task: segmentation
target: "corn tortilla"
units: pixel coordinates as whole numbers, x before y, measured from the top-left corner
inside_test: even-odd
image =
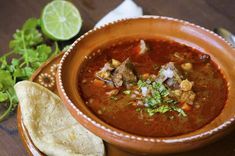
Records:
[[[44,153],[50,156],[103,156],[105,152],[104,151],[104,145],[102,140],[98,137],[93,134],[79,124],[71,115],[65,107],[58,96],[53,93],[49,90],[33,82],[27,81],[21,81],[15,85],[15,88],[17,96],[18,97],[21,109],[23,122],[33,142],[38,149]]]

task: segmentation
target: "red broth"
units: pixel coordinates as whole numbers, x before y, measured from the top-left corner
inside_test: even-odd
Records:
[[[173,41],[153,39],[146,39],[145,41],[149,49],[145,54],[137,55],[136,53],[139,42],[140,41],[135,39],[114,44],[93,52],[83,64],[78,77],[79,84],[78,88],[80,93],[88,108],[103,121],[117,128],[133,134],[150,137],[164,137],[180,135],[194,131],[200,128],[208,123],[218,116],[226,103],[227,95],[227,84],[216,64],[206,55],[197,50],[182,44]],[[114,100],[105,94],[112,89],[110,86],[104,85],[98,87],[94,85],[95,73],[103,67],[105,63],[112,59],[123,61],[129,57],[133,64],[137,73],[142,74],[146,73],[155,74],[159,71],[160,66],[169,62],[174,62],[177,68],[185,78],[194,82],[193,89],[196,95],[195,101],[191,110],[186,112],[187,116],[183,118],[174,112],[169,112],[162,114],[158,113],[152,116],[149,116],[143,112],[136,111],[136,106],[130,105],[128,102],[130,96],[122,94],[118,94]],[[191,71],[186,72],[181,69],[180,65],[187,62],[191,63],[193,67]],[[126,90],[123,86],[120,90]]]

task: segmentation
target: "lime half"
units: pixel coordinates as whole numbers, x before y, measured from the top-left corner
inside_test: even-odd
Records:
[[[82,20],[79,12],[77,8],[71,3],[67,1],[63,0],[56,0],[47,4],[43,10],[41,18],[41,25],[43,33],[47,36],[52,39],[59,40],[66,40],[70,39],[76,35],[80,30],[82,24]]]

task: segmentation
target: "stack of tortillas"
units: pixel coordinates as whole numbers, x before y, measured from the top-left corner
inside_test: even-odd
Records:
[[[62,103],[59,97],[47,89],[43,87],[38,84],[28,81],[23,81],[16,84],[15,87],[16,93],[18,97],[21,109],[23,122],[33,142],[38,149],[47,155],[52,156],[103,156],[105,152],[103,143],[101,139],[93,134],[83,127],[73,118],[65,107]]]

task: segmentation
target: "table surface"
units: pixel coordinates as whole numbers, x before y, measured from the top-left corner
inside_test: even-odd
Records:
[[[154,15],[169,16],[189,21],[212,30],[216,27],[223,27],[235,33],[235,0],[163,0],[137,0],[134,2],[143,7],[144,14],[149,15]],[[0,8],[0,55],[1,55],[8,51],[8,43],[16,29],[22,26],[25,20],[31,17],[39,17],[42,9],[49,1],[45,0],[36,1],[34,0],[8,0],[6,1],[1,1]],[[120,3],[123,1],[121,0],[71,0],[77,7],[79,9],[83,19],[83,26],[80,35],[92,28],[98,20]],[[16,156],[27,155],[27,154],[21,142],[17,129],[16,114],[12,114],[8,119],[0,123],[0,156]],[[205,147],[194,151],[191,155],[194,156],[198,155],[205,156],[211,155],[216,156],[230,156],[235,155],[235,130],[232,133],[216,142]],[[188,155],[186,153],[178,155]]]

